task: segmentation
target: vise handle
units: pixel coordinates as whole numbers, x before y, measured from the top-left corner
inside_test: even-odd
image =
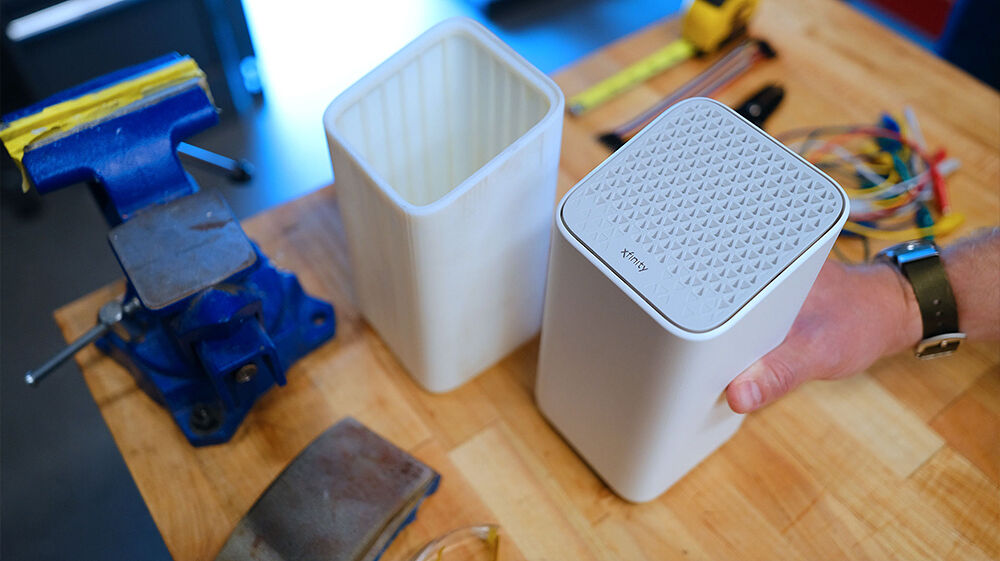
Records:
[[[28,385],[35,387],[49,374],[71,357],[88,345],[102,336],[114,325],[139,308],[140,304],[136,297],[126,302],[116,300],[108,301],[100,310],[98,316],[98,324],[76,339],[38,368],[27,372],[23,378]]]

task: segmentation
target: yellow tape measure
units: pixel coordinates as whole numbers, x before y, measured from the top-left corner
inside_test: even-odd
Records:
[[[601,104],[636,85],[641,83],[664,71],[693,57],[697,52],[694,46],[688,41],[684,39],[680,39],[671,43],[627,68],[572,97],[568,101],[568,110],[575,115],[579,115]]]
[[[684,17],[682,33],[683,38],[675,41],[619,72],[569,99],[566,107],[572,115],[580,115],[660,73],[693,57],[699,52],[711,53],[718,49],[721,44],[744,29],[759,0],[694,0]]]

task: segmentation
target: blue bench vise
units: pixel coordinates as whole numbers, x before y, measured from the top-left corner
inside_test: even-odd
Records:
[[[305,293],[294,275],[277,269],[243,231],[222,196],[202,191],[181,165],[177,152],[179,141],[219,122],[204,75],[192,59],[174,54],[104,76],[4,117],[0,137],[23,173],[26,187],[33,186],[43,194],[80,182],[87,182],[111,228],[108,239],[128,282],[123,300],[108,302],[100,312],[98,325],[39,369],[25,375],[31,385],[91,341],[129,370],[142,390],[168,410],[190,443],[197,446],[229,441],[257,399],[274,385],[284,385],[290,365],[335,335],[334,307]]]

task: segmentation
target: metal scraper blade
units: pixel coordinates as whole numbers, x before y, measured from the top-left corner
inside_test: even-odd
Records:
[[[215,561],[377,561],[391,541],[405,525],[412,521],[422,500],[436,490],[440,477],[436,472],[351,418],[345,418],[329,428],[300,453],[267,489],[233,531]]]

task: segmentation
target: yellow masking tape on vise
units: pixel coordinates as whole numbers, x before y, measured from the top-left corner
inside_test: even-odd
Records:
[[[22,162],[25,150],[33,143],[52,135],[72,130],[99,120],[118,110],[167,88],[195,79],[201,80],[201,88],[208,92],[204,73],[193,59],[185,58],[162,68],[56,104],[10,123],[5,123],[0,131],[0,138],[22,173],[22,188],[26,192],[30,187]]]

